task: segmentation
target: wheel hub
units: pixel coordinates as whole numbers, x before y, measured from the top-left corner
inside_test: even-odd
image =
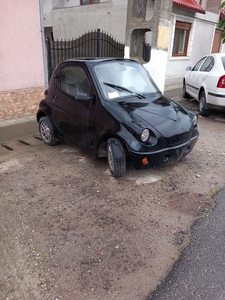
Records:
[[[110,146],[108,146],[108,159],[110,167],[113,173],[114,169],[114,162],[113,157],[112,150]]]
[[[48,123],[44,123],[44,121],[41,125],[41,133],[43,138],[46,142],[50,142],[51,138],[51,134],[50,129],[47,124]]]

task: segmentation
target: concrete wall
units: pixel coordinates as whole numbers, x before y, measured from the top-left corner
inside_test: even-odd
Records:
[[[137,60],[143,64],[150,74],[162,92],[164,91],[165,78],[165,74],[167,62],[167,57],[170,34],[170,28],[172,4],[171,0],[160,0],[156,1],[150,0],[146,1],[138,0],[128,0],[127,19],[126,34],[126,38],[125,42],[126,46],[126,57],[130,57]],[[144,41],[151,46],[151,60],[147,63],[142,59],[143,43]]]
[[[207,11],[217,14],[219,14],[219,7],[221,3],[221,0],[215,0],[211,1],[213,0],[209,1],[209,0],[207,2],[206,9]]]
[[[201,6],[205,11],[206,9],[208,0],[202,0],[201,3],[202,4],[200,4],[200,0],[198,0],[197,3],[199,3]]]
[[[42,46],[39,0],[16,0],[8,0],[0,2],[0,15],[1,25],[0,38],[1,42],[0,51],[0,66],[1,70],[0,75],[0,121],[10,119],[21,117],[33,114],[37,111],[39,101],[43,98],[44,84],[44,70]]]
[[[53,33],[54,39],[70,39],[78,37],[88,31],[94,30],[98,28],[105,31],[110,34],[120,42],[124,42],[125,38],[126,20],[127,4],[127,0],[115,0],[104,2],[97,4],[79,6],[80,1],[75,0],[65,1],[62,8],[54,9],[49,13],[49,8],[53,0],[44,0],[44,27],[53,27]]]
[[[147,70],[151,76],[154,80],[158,87],[162,92],[164,92],[165,84],[165,75],[167,63],[167,51],[159,49],[152,49],[151,54],[151,61],[143,65]]]

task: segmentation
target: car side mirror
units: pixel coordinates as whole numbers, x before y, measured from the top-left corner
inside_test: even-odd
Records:
[[[94,96],[89,96],[89,95],[85,93],[77,92],[75,95],[75,99],[78,100],[88,101],[92,101],[94,100]]]
[[[189,66],[185,69],[188,71],[192,70],[192,68],[193,67]]]

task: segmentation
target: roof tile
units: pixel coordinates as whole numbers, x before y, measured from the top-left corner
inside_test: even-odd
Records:
[[[193,11],[204,14],[206,13],[204,9],[194,0],[173,0],[173,6],[181,7],[182,8]]]

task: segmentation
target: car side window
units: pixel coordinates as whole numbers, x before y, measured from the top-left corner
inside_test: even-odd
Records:
[[[211,56],[207,57],[207,58],[203,64],[200,69],[200,71],[208,72],[211,71],[212,67],[213,69],[214,63],[214,58]]]
[[[221,60],[223,65],[224,71],[225,69],[225,56],[224,56],[222,58],[221,56]]]
[[[199,69],[206,57],[202,58],[192,69],[192,71],[198,71]]]
[[[90,93],[90,83],[88,79],[85,71],[82,67],[76,66],[72,66],[70,67],[65,67],[61,69],[60,83],[59,85],[61,90],[74,97],[76,93],[84,93],[88,95],[89,97]]]

